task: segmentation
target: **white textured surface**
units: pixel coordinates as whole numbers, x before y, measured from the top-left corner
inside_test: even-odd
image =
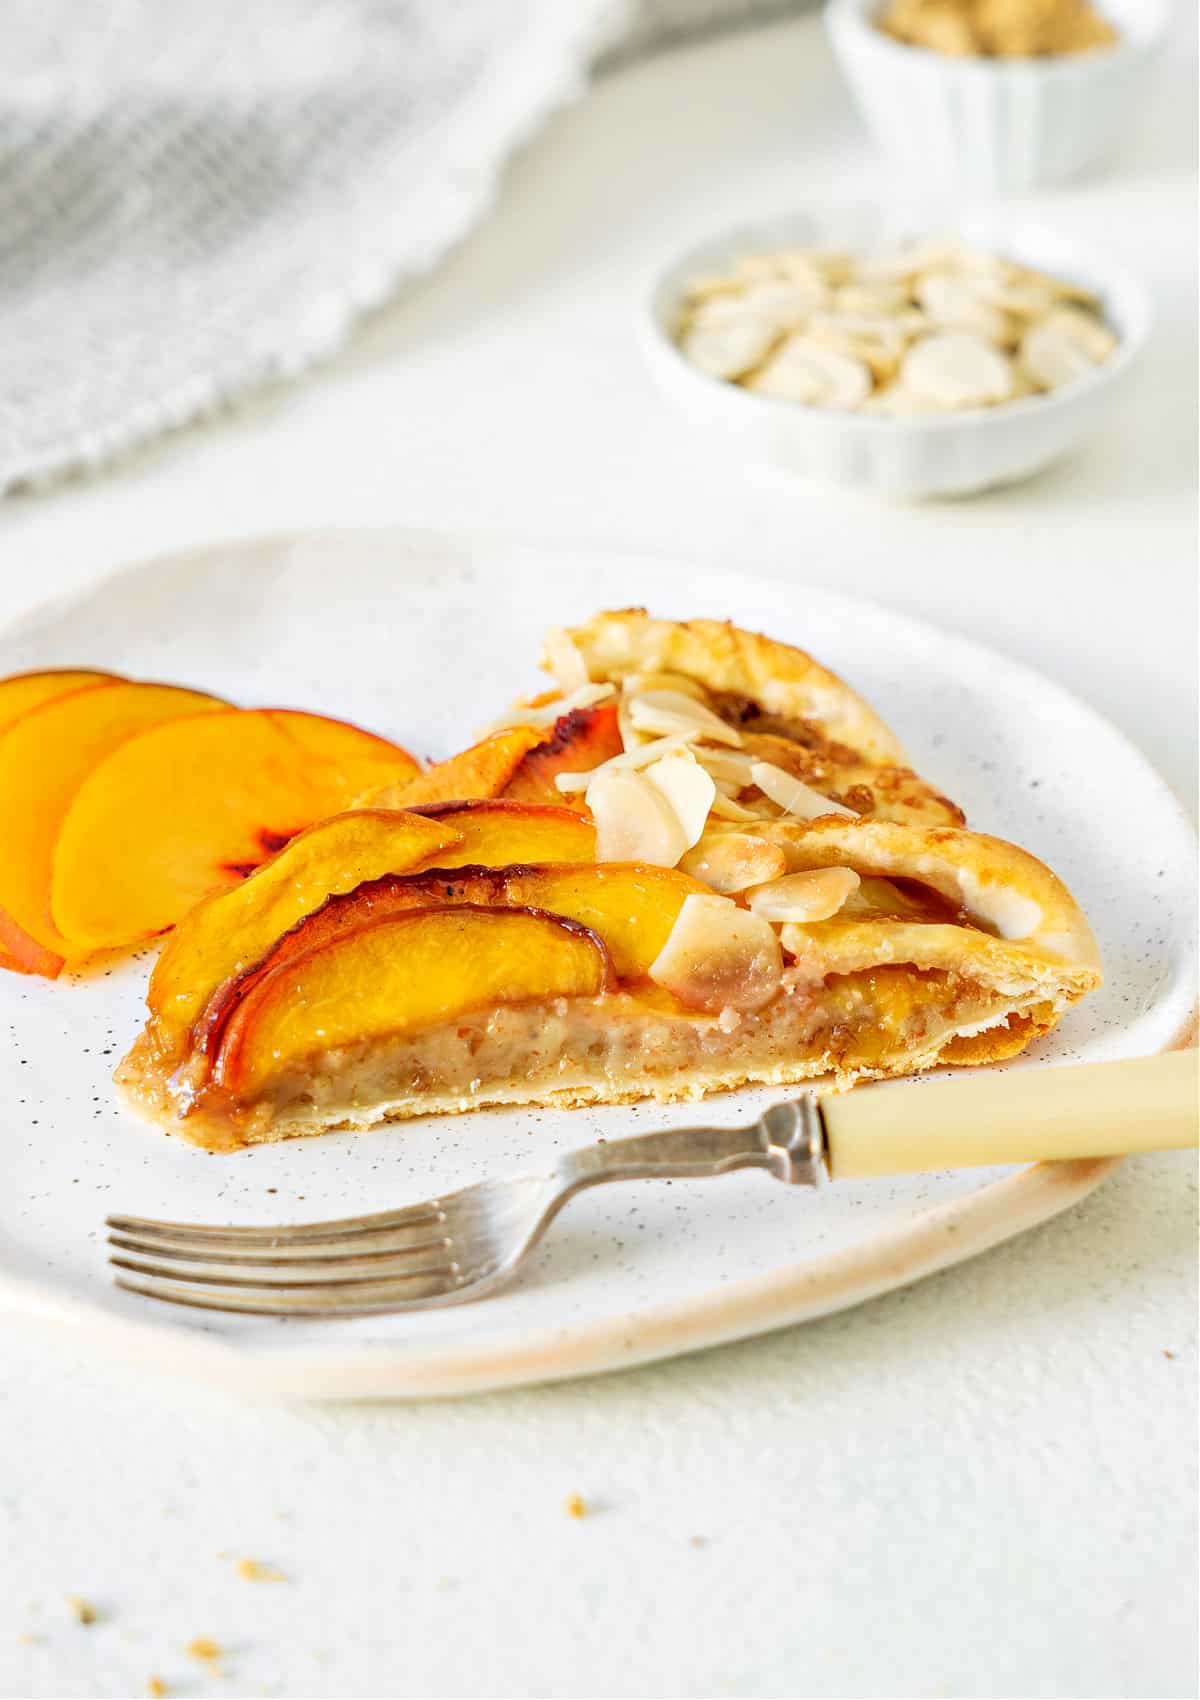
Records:
[[[0,1506],[0,1690],[7,1695],[136,1695],[152,1670],[191,1694],[1184,1696],[1195,1693],[1195,1166],[1182,1157],[1132,1163],[1080,1210],[971,1265],[840,1319],[628,1377],[457,1405],[329,1411],[255,1409],[67,1360],[53,1345],[4,1338]],[[556,128],[515,173],[497,216],[432,285],[378,319],[322,379],[145,456],[113,478],[0,510],[0,611],[10,613],[119,561],[228,534],[338,523],[461,523],[662,551],[855,590],[978,636],[1058,677],[1117,720],[1183,791],[1194,773],[1192,44],[1179,39],[1167,84],[1114,179],[1029,205],[1148,278],[1160,313],[1145,377],[1117,432],[1020,490],[942,508],[890,509],[722,461],[656,403],[627,333],[645,269],[691,234],[841,184],[860,197],[878,182],[866,147],[808,23],[662,60],[613,82]],[[275,1561],[295,1579],[286,1586],[238,1582],[218,1551]],[[230,1681],[215,1684],[181,1650],[198,1633],[227,1646]],[[88,1593],[112,1615],[90,1632],[70,1622],[62,1595]],[[604,1508],[580,1525],[562,1515],[562,1497],[578,1489]]]

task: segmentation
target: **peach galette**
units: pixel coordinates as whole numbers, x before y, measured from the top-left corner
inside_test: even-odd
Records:
[[[787,1084],[825,1075],[833,1084],[1014,1055],[1100,980],[1095,942],[1064,885],[1035,858],[1003,841],[966,830],[960,811],[912,771],[887,725],[845,684],[798,650],[717,622],[672,623],[627,610],[551,636],[544,655],[556,688],[519,705],[470,749],[420,774],[368,788],[355,809],[309,827],[237,887],[204,898],[168,938],[149,985],[150,1021],[116,1076],[128,1103],[172,1132],[215,1149],[476,1106],[690,1098],[749,1083]]]
[[[244,710],[199,691],[76,670],[32,673],[0,680],[0,967],[55,977],[65,964],[101,949],[134,943],[168,928],[205,893],[237,883],[302,828],[348,805],[364,788],[417,775],[419,766],[407,752],[373,734],[314,714],[278,709]]]

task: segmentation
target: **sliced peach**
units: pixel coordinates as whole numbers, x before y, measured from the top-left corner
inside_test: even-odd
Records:
[[[577,864],[489,868],[470,866],[385,878],[331,902],[296,931],[294,948],[306,948],[306,944],[362,924],[355,914],[375,916],[403,908],[466,904],[484,907],[533,907],[586,925],[604,941],[620,979],[642,978],[663,948],[687,895],[708,893],[707,887],[673,870],[645,865],[612,863],[601,865]],[[292,942],[282,939],[275,950],[282,955]]]
[[[541,743],[544,735],[539,728],[521,725],[498,731],[405,783],[389,787],[382,793],[366,799],[373,806],[404,808],[440,802],[494,798],[502,792],[526,753]]]
[[[121,745],[147,728],[188,717],[188,724],[200,724],[220,714],[225,705],[202,693],[167,686],[120,681],[72,691],[25,714],[0,737],[0,819],[5,824],[0,840],[0,902],[6,915],[0,931],[0,945],[32,972],[54,973],[64,957],[80,954],[53,921],[50,900],[55,843],[73,798],[91,771]],[[153,798],[143,798],[143,808],[171,809],[178,775]],[[94,839],[87,850],[93,864],[105,861],[104,840]]]
[[[0,679],[0,733],[17,720],[43,704],[81,689],[100,684],[118,682],[113,675],[78,669],[62,669],[27,673]]]
[[[227,711],[159,727],[127,742],[97,766],[80,787],[63,822],[55,854],[51,902],[55,921],[75,953],[134,942],[170,927],[201,897],[238,882],[306,827],[347,807],[367,786],[393,773],[411,772],[412,758],[374,735],[292,710]]]
[[[262,978],[236,1010],[223,1035],[213,1079],[240,1097],[250,1096],[293,1067],[335,1047],[409,1033],[493,1005],[599,994],[609,982],[610,966],[603,945],[589,930],[565,920],[528,910],[459,909],[410,910],[333,939],[290,960]]]
[[[51,701],[80,690],[107,683],[117,682],[113,675],[80,669],[60,669],[19,674],[0,680],[0,734],[26,714]],[[52,978],[57,977],[63,965],[63,958],[38,943],[13,923],[0,910],[0,941],[5,936],[6,928],[11,929],[19,954],[11,954],[0,945],[0,970],[40,974]]]
[[[554,805],[521,803],[505,799],[483,799],[461,803],[419,805],[413,811],[454,829],[461,837],[452,853],[437,856],[438,867],[455,867],[469,864],[493,867],[522,863],[595,862],[595,830],[592,823],[569,808]]]
[[[692,894],[711,895],[702,884],[674,871],[651,866],[570,864],[557,866],[464,867],[382,877],[329,900],[274,943],[262,960],[238,979],[226,981],[214,995],[194,1036],[197,1046],[212,1055],[233,1013],[260,981],[283,964],[341,937],[406,911],[436,907],[533,908],[585,926],[603,941],[619,979],[642,980],[664,947],[686,898]]]
[[[4,911],[0,909],[0,967],[13,971],[56,979],[65,965],[65,957],[41,944],[10,918]]]
[[[563,799],[555,784],[556,774],[589,771],[622,752],[624,748],[615,703],[606,701],[587,708],[573,710],[559,717],[550,735],[524,756],[504,789],[504,796],[518,801],[554,803]]]
[[[261,960],[274,943],[334,894],[345,893],[386,873],[402,873],[451,851],[461,836],[448,824],[405,812],[361,810],[336,815],[301,832],[241,884],[209,896],[188,911],[165,944],[150,979],[146,1002],[167,1035],[188,1029],[221,983]]]
[[[420,764],[406,749],[384,738],[350,723],[305,711],[273,709],[258,711],[269,714],[275,727],[326,770],[322,784],[338,787],[350,801],[375,787],[381,787],[416,777],[420,772]]]

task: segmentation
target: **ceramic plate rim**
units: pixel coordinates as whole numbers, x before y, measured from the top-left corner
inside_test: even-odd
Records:
[[[860,1245],[743,1279],[695,1297],[645,1307],[629,1317],[500,1336],[492,1342],[452,1341],[429,1349],[386,1340],[296,1347],[209,1337],[178,1324],[116,1316],[90,1300],[63,1296],[49,1283],[19,1278],[0,1266],[0,1317],[35,1330],[54,1329],[95,1354],[253,1397],[340,1400],[445,1397],[605,1373],[716,1346],[849,1308],[968,1259],[1055,1216],[1091,1193],[1122,1160],[1118,1158],[1033,1165],[926,1211]],[[126,562],[1,624],[0,641],[11,641],[102,595],[116,579],[150,569],[181,571],[210,553],[235,549],[253,557],[292,544],[345,540],[420,547],[500,547],[549,554],[555,544],[514,534],[465,528],[345,527],[233,538]],[[938,637],[957,651],[986,656],[989,664],[1066,699],[1132,754],[1175,811],[1181,835],[1194,843],[1191,823],[1172,790],[1124,733],[1056,680],[983,644],[866,598],[821,589],[821,600],[877,610],[881,615]],[[676,557],[636,548],[572,546],[572,559],[640,561],[666,568],[684,566]],[[1178,1048],[1194,1040],[1196,1012],[1191,1009],[1162,1049]],[[705,561],[705,570],[721,572],[721,564]]]

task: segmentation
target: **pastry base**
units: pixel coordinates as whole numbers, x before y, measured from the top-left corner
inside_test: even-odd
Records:
[[[837,1090],[866,1079],[908,1074],[946,1063],[985,1063],[1013,1055],[1057,1022],[1062,1008],[1034,986],[1004,998],[979,983],[951,973],[890,966],[806,984],[793,977],[765,1009],[755,1014],[706,1015],[689,1012],[653,991],[494,1008],[423,1031],[328,1052],[277,1078],[255,1103],[237,1103],[216,1086],[189,1081],[195,1062],[163,1059],[149,1036],[143,1035],[115,1074],[121,1096],[138,1115],[206,1150],[222,1150],[436,1114],[456,1114],[491,1106],[571,1107],[638,1100],[683,1101],[750,1085],[786,1086],[820,1078]]]

